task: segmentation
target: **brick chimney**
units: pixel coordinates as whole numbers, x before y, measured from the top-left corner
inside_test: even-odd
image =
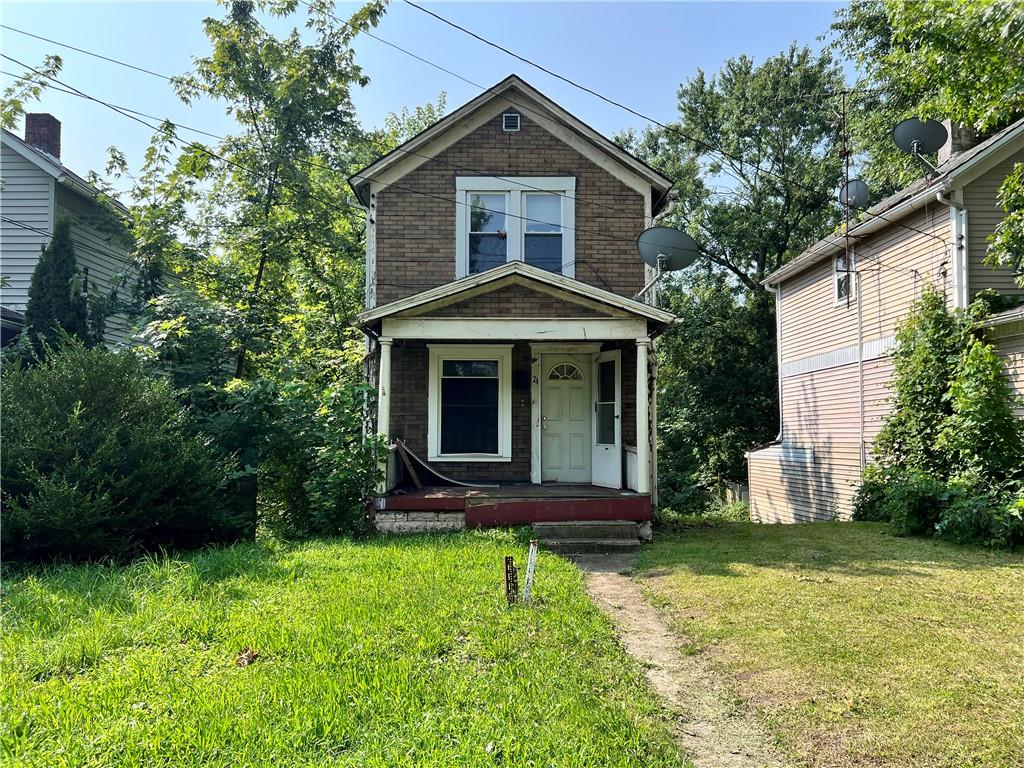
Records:
[[[967,125],[946,119],[943,123],[948,133],[948,138],[944,146],[939,149],[937,156],[937,160],[940,165],[955,156],[977,145],[978,139],[973,129]]]
[[[30,145],[50,155],[59,160],[61,151],[61,123],[53,115],[46,113],[26,113],[25,118],[25,141]]]

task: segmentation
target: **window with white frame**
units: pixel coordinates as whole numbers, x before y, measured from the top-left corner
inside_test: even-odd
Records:
[[[484,346],[474,345],[429,345],[428,394],[428,459],[436,461],[511,461],[511,345]]]
[[[456,274],[460,277],[481,272],[511,261],[522,261],[550,271],[574,277],[575,178],[571,177],[457,177]]]
[[[856,287],[854,259],[853,254],[850,254],[848,262],[846,254],[841,254],[834,259],[834,296],[836,304],[856,299]]]

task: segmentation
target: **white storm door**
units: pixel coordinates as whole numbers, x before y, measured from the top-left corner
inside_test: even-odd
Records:
[[[542,356],[541,435],[542,481],[589,484],[591,480],[591,386],[589,380],[590,366],[588,356],[554,354]]]
[[[621,352],[616,350],[599,354],[594,361],[592,372],[593,421],[592,444],[592,485],[611,488],[621,488],[622,482],[621,395]]]

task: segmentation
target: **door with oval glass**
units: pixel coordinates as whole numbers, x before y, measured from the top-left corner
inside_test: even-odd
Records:
[[[591,483],[591,406],[590,360],[588,355],[549,354],[543,356],[541,370],[543,385],[541,396],[541,428],[542,480],[548,482]]]

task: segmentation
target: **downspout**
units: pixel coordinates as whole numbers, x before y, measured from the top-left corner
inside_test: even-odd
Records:
[[[968,261],[966,232],[967,228],[968,211],[964,205],[945,196],[945,191],[937,191],[935,197],[937,202],[951,208],[953,242],[950,256],[953,275],[954,307],[963,308],[968,305]]]
[[[776,284],[775,289],[776,333],[777,377],[779,419],[779,432],[772,444],[781,444],[783,440],[783,377],[782,364],[781,305],[781,286]]]

